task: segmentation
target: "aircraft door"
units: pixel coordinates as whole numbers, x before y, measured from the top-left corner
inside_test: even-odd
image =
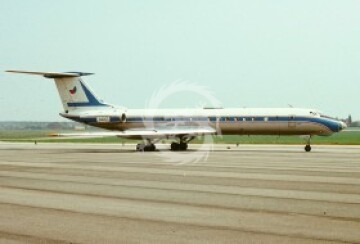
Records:
[[[295,117],[294,115],[290,115],[288,119],[288,129],[291,130],[296,129],[296,122]]]
[[[126,121],[126,115],[124,112],[121,116],[121,122],[125,123]]]

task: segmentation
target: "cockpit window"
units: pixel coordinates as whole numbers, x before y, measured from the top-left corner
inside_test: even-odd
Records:
[[[320,113],[320,117],[325,118],[332,119],[333,120],[337,120],[337,119],[327,115],[321,114]]]

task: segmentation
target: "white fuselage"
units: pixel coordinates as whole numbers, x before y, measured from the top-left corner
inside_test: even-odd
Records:
[[[153,129],[162,128],[210,126],[216,129],[219,134],[248,135],[328,135],[341,130],[344,126],[343,122],[324,116],[312,109],[284,108],[240,108],[218,109],[129,109],[112,107],[108,108],[79,110],[73,114],[60,114],[67,118],[94,126],[110,130],[117,130],[122,131],[132,129]]]

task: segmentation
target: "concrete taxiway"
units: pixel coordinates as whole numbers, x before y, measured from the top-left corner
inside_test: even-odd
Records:
[[[190,145],[191,150],[184,152],[171,152],[164,150],[143,153],[134,151],[134,145],[41,144],[0,143],[0,243],[190,243],[342,243],[360,243],[360,146],[322,146],[314,145],[312,153],[304,153],[303,146],[265,145],[214,145]]]

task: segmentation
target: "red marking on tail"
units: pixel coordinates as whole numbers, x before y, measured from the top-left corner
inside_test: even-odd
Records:
[[[77,89],[75,85],[74,88],[69,90],[70,94],[72,94],[72,95],[76,93]]]

